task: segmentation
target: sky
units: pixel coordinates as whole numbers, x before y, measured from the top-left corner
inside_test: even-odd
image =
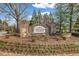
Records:
[[[45,13],[49,14],[51,11],[53,13],[55,11],[55,7],[54,9],[56,3],[48,3],[50,4],[46,3],[29,3],[26,10],[27,10],[26,14],[27,12],[27,20],[30,20],[32,16],[34,10],[36,10],[37,13],[40,9],[42,15],[46,14]],[[10,22],[9,20],[9,25],[13,25],[15,22],[15,20],[13,18]],[[1,19],[5,19],[4,15],[3,17],[1,13],[0,18]]]
[[[39,0],[0,0],[0,3],[7,3],[5,2],[12,3],[38,3],[36,2],[45,3],[52,3],[50,2],[57,3],[79,3],[79,0],[41,0],[43,1]]]
[[[32,17],[33,12],[35,9],[37,13],[40,9],[42,15],[46,14],[45,13],[49,14],[51,11],[53,13],[55,10],[54,5],[55,7],[55,3],[49,4],[48,4],[40,3],[42,4],[38,3],[31,3],[33,4],[29,4],[27,9],[29,13],[28,16],[29,19],[28,20]]]

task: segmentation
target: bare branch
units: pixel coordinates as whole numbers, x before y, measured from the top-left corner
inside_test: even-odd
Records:
[[[19,16],[23,14],[27,8],[27,6],[26,6],[19,15]]]

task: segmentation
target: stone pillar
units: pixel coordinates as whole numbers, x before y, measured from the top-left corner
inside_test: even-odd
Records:
[[[29,24],[26,22],[24,22],[20,24],[20,37],[23,37],[24,38],[29,36]]]
[[[27,33],[26,32],[26,28],[21,28],[20,33],[21,38],[22,37],[26,37]]]

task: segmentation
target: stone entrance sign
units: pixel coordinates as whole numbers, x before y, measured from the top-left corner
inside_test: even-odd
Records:
[[[45,27],[41,26],[35,26],[33,30],[33,33],[45,33],[46,31],[45,32]]]

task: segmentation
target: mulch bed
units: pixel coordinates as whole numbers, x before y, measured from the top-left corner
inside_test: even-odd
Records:
[[[61,39],[57,41],[56,39],[58,37],[59,39],[58,35],[55,39],[55,37],[52,36],[44,37],[39,38],[41,37],[31,37],[32,40],[32,38],[36,40],[32,42],[33,41],[28,41],[30,40],[29,36],[28,38],[22,38],[14,36],[11,36],[7,38],[5,37],[0,37],[0,51],[2,51],[6,53],[10,53],[12,56],[12,54],[15,55],[32,55],[36,56],[37,55],[42,55],[40,56],[45,55],[46,57],[46,55],[50,56],[51,55],[79,55],[78,52],[79,54],[79,46],[76,46],[78,45],[79,41],[79,38],[72,36],[73,37],[66,39],[68,40],[63,40]],[[78,44],[76,45],[74,45],[74,44]]]

